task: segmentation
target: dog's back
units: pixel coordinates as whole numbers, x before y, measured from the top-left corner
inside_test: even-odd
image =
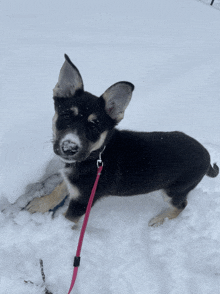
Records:
[[[118,195],[133,195],[145,193],[160,189],[166,189],[174,185],[175,182],[182,181],[182,186],[195,185],[208,171],[210,164],[210,157],[208,152],[202,145],[192,138],[180,132],[162,132],[144,133],[116,130],[114,133],[103,154],[103,159],[105,163],[105,170],[108,175],[106,181],[111,177],[112,183],[116,184],[111,186],[112,190],[109,194]],[[117,184],[113,179],[117,179]]]

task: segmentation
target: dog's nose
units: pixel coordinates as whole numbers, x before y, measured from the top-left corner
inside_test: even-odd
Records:
[[[76,143],[69,140],[66,140],[62,142],[62,147],[61,145],[62,151],[63,153],[68,156],[70,155],[70,156],[75,154],[75,152],[76,154],[79,148],[77,144]]]

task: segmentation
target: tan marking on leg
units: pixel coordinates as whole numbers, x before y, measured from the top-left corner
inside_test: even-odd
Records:
[[[155,217],[150,220],[148,224],[150,225],[148,226],[154,226],[156,227],[163,224],[163,223],[166,218],[170,219],[174,219],[175,218],[181,213],[183,209],[179,209],[173,206],[169,208]]]
[[[56,207],[68,194],[68,190],[67,189],[66,184],[64,181],[56,187],[51,194],[38,198],[33,199],[27,206],[26,209],[27,210],[31,213],[39,212],[44,213]]]

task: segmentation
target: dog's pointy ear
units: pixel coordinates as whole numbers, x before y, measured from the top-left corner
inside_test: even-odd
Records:
[[[82,78],[78,70],[73,64],[68,56],[65,53],[65,61],[60,71],[58,82],[53,90],[53,93],[54,97],[64,97],[62,98],[74,96],[75,92],[80,89],[83,90],[83,83]]]
[[[105,100],[105,109],[108,115],[118,123],[122,120],[124,116],[124,112],[130,101],[132,96],[132,93],[134,89],[134,85],[128,82],[118,82],[107,89],[101,97]]]

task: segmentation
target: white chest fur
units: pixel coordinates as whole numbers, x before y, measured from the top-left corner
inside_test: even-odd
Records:
[[[80,192],[79,192],[78,188],[69,181],[68,176],[70,173],[71,172],[69,168],[64,168],[60,170],[60,172],[66,184],[67,188],[69,192],[69,195],[70,199],[76,199],[80,196]]]

